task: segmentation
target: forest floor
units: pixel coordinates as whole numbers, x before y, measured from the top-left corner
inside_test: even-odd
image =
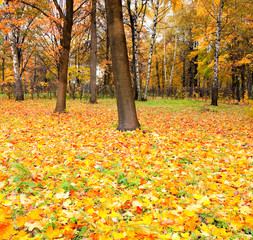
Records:
[[[206,101],[155,99],[142,103],[137,103],[138,115],[142,129],[134,132],[121,132],[115,131],[117,124],[117,114],[115,100],[99,100],[98,104],[93,105],[75,100],[69,100],[67,104],[67,113],[62,115],[54,114],[55,100],[28,100],[21,103],[0,98],[0,239],[99,239],[103,240],[110,239],[253,239],[253,119],[247,115],[248,105],[221,104],[217,107],[210,107]]]

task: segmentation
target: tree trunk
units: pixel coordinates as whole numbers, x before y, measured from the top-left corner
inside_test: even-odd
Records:
[[[158,96],[162,95],[161,94],[160,82],[159,69],[159,62],[157,58],[156,59],[156,72],[157,80],[158,92]]]
[[[96,20],[96,6],[97,0],[92,0],[92,4],[91,21],[91,41],[90,60],[90,71],[91,75],[90,82],[90,103],[94,104],[95,103],[97,102],[96,97],[96,74],[97,56],[97,39]]]
[[[129,15],[131,31],[132,33],[132,42],[133,56],[134,84],[134,91],[135,99],[137,100],[141,100],[141,90],[139,73],[139,69],[138,52],[138,24],[137,26],[138,20],[138,7],[137,0],[135,0],[135,10],[134,14],[132,14],[131,7],[131,0],[127,0],[127,6]]]
[[[232,91],[232,99],[234,103],[236,92],[236,77],[234,68],[232,68],[232,77],[231,75],[232,79],[232,87],[231,85],[232,89],[231,88]]]
[[[37,86],[36,82],[37,84],[37,63],[36,59],[37,61],[36,56],[35,54],[34,64],[35,70],[34,68],[34,73],[33,80],[31,86],[31,97],[33,100],[34,94],[34,88],[36,84]]]
[[[167,89],[167,70],[166,65],[167,65],[166,50],[166,34],[164,31],[164,59],[163,63],[164,67],[163,66],[164,72],[164,81],[163,94],[165,93],[166,95]]]
[[[13,66],[15,83],[15,99],[16,101],[20,101],[24,100],[24,94],[23,89],[22,82],[20,74],[20,65],[17,46],[16,40],[14,35],[14,31],[12,28],[8,34],[10,42],[11,49],[13,62]]]
[[[242,65],[240,71],[241,69],[241,97],[244,102],[245,88],[245,69],[246,71],[245,65]]]
[[[171,91],[172,84],[173,78],[174,69],[176,56],[177,46],[177,36],[175,36],[175,44],[174,53],[172,65],[170,77],[169,87],[169,91]]]
[[[2,80],[4,84],[5,81],[5,59],[3,56],[2,61]]]
[[[122,4],[121,0],[105,0],[106,11],[108,26],[109,40],[111,48],[112,59],[112,63],[114,79],[116,89],[116,93],[118,113],[118,125],[117,130],[124,131],[130,131],[138,129],[140,125],[138,121],[137,116],[131,81],[127,51],[126,41],[124,28],[123,21],[122,8]]]
[[[240,84],[239,75],[237,75],[236,78],[236,97],[238,102],[240,102],[241,98],[240,100]]]
[[[187,85],[186,80],[186,58],[184,55],[183,62],[183,68],[182,83],[184,89]]]
[[[216,36],[215,50],[214,63],[213,72],[212,91],[212,98],[211,105],[216,106],[218,106],[218,84],[219,66],[219,60],[220,50],[221,32],[222,14],[223,14],[224,0],[221,0],[218,14],[216,14],[217,25]],[[216,12],[214,8],[215,14]]]
[[[138,19],[138,15],[137,0],[135,2],[135,10],[134,27],[134,46],[133,44],[134,54],[133,52],[135,60],[134,62],[135,64],[135,74],[136,82],[137,94],[138,94],[137,98],[140,102],[141,100],[141,88],[140,84],[139,69],[138,52],[138,31],[137,27],[138,27],[137,23]]]
[[[66,102],[67,80],[68,68],[69,56],[71,39],[71,35],[73,23],[73,0],[66,0],[66,15],[64,20],[62,33],[62,37],[60,42],[61,48],[59,63],[59,83],[58,90],[56,107],[54,112],[57,113],[64,113],[66,110]]]
[[[249,75],[247,87],[249,88],[247,88],[248,92],[248,98],[251,98],[253,95],[253,72],[252,70],[251,74],[249,70]]]
[[[146,101],[147,99],[147,93],[150,79],[151,67],[152,58],[153,52],[153,47],[155,39],[156,33],[156,29],[158,21],[158,14],[159,4],[159,0],[157,0],[156,3],[155,9],[155,13],[154,22],[152,30],[151,40],[149,54],[147,70],[147,75],[146,82],[145,86],[143,99]]]

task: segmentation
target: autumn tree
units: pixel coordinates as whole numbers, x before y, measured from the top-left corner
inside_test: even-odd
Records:
[[[13,66],[14,75],[15,83],[15,97],[16,101],[24,100],[24,92],[23,88],[22,77],[30,58],[32,55],[36,42],[34,38],[35,31],[32,29],[36,29],[36,13],[28,10],[26,6],[18,2],[12,1],[7,1],[3,3],[3,8],[1,9],[2,17],[3,18],[0,27],[5,32],[11,49]],[[29,19],[27,16],[29,13]]]
[[[156,0],[155,7],[155,13],[153,21],[152,31],[150,43],[149,55],[147,69],[147,74],[145,86],[144,90],[143,99],[145,102],[147,99],[147,93],[150,79],[151,65],[152,57],[153,53],[154,43],[156,35],[156,30],[158,22],[158,12],[160,4],[160,0]]]
[[[122,9],[122,4],[121,0],[105,0],[106,12],[107,17],[108,27],[109,40],[111,48],[112,62],[114,81],[116,89],[117,104],[118,112],[118,125],[117,130],[124,131],[130,131],[138,129],[140,125],[137,118],[136,108],[134,100],[133,91],[131,84],[131,80],[129,66],[127,51],[125,34],[123,22]]]
[[[224,4],[224,0],[220,0],[217,5],[213,0],[212,3],[214,16],[211,12],[210,14],[215,18],[216,22],[216,32],[215,51],[214,60],[213,73],[212,92],[212,98],[211,105],[217,106],[218,104],[218,84],[219,62],[220,48],[221,34],[222,28],[223,12]]]
[[[74,17],[81,8],[85,3],[87,1],[83,1],[78,4],[74,10],[74,0],[66,0],[65,4],[60,5],[57,0],[53,0],[53,6],[49,1],[45,3],[40,3],[41,5],[28,1],[22,1],[21,2],[37,10],[52,21],[55,25],[60,35],[60,39],[59,62],[59,83],[58,88],[57,101],[56,105],[55,112],[60,113],[64,113],[66,109],[66,104],[67,82],[68,68],[70,48],[71,41],[72,35],[72,29],[74,21]],[[44,6],[44,9],[39,6]],[[57,14],[54,13],[57,12]]]
[[[144,21],[145,20],[146,10],[148,1],[146,0],[141,2],[141,4],[137,3],[140,1],[136,0],[132,1],[131,0],[127,0],[127,8],[128,12],[132,38],[132,49],[133,55],[132,59],[133,65],[133,69],[134,75],[133,73],[134,85],[135,99],[141,100],[142,96],[141,95],[141,83],[139,69],[139,35],[142,30]],[[140,25],[138,28],[138,22],[140,19]]]

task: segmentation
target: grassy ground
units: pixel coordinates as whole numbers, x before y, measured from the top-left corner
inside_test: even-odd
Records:
[[[99,104],[92,105],[78,100],[68,100],[67,113],[62,115],[54,114],[55,100],[30,100],[18,102],[1,99],[0,106],[0,239],[157,239],[253,239],[253,213],[252,209],[253,191],[253,142],[252,120],[247,114],[248,106],[241,105],[221,104],[217,107],[211,107],[208,103],[196,100],[182,100],[154,99],[147,102],[137,102],[138,117],[143,130],[122,133],[115,131],[117,123],[117,115],[115,99],[99,100]]]

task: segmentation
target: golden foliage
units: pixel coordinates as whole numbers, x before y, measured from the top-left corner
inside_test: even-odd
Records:
[[[253,229],[252,192],[253,163],[252,154],[252,121],[247,118],[233,105],[228,106],[219,112],[210,111],[206,112],[187,108],[182,111],[170,111],[170,106],[139,107],[140,120],[146,132],[140,130],[133,132],[115,132],[114,124],[117,120],[116,104],[111,100],[101,101],[99,105],[90,105],[74,101],[69,102],[69,113],[60,115],[51,113],[55,104],[52,100],[19,102],[1,99],[0,112],[0,235],[0,239],[72,239],[76,238],[103,239],[177,239],[206,238],[210,239],[251,238]]]

